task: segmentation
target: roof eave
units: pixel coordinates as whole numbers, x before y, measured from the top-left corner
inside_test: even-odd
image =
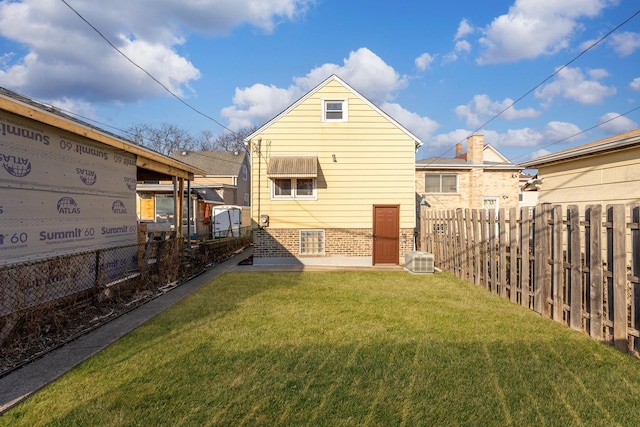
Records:
[[[640,135],[636,135],[631,137],[606,143],[563,152],[550,154],[542,157],[525,162],[519,164],[524,168],[533,168],[571,161],[576,159],[589,157],[616,151],[620,151],[640,147]]]
[[[46,110],[44,105],[37,107],[34,100],[33,104],[24,102],[4,93],[0,93],[0,109],[27,119],[34,120],[42,123],[104,144],[138,156],[137,166],[186,179],[193,180],[194,175],[205,175],[204,171],[168,157],[154,151],[108,133],[77,120],[68,118],[55,112]]]

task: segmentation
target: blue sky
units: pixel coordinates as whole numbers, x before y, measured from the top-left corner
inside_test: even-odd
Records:
[[[446,2],[403,0],[376,2],[365,0],[115,0],[104,2],[83,0],[0,0],[0,86],[97,121],[100,127],[116,132],[136,124],[175,124],[195,134],[207,129],[217,135],[226,129],[181,103],[112,48],[79,14],[125,54],[197,110],[232,130],[268,121],[332,73],[340,77],[415,134],[424,144],[415,157],[453,156],[455,144],[475,130],[510,160],[517,162],[640,127],[640,103],[640,14],[581,56],[581,52],[640,10],[636,0],[461,0]],[[493,120],[497,113],[531,90],[527,96]],[[587,130],[626,112],[630,113],[591,130]],[[564,69],[537,88],[533,89],[564,65]]]

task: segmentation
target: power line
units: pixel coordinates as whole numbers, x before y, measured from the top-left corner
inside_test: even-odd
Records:
[[[589,51],[607,38],[616,31],[640,14],[640,8],[636,12],[612,29],[589,46],[568,62],[560,67],[554,72],[539,83],[530,89],[514,101],[508,106],[504,108],[473,131],[472,130],[471,135],[479,131],[499,117],[512,107],[558,74]],[[434,160],[441,157],[453,148],[449,148],[440,156],[436,156]],[[595,128],[607,122],[602,123],[588,129],[589,130]],[[467,138],[465,138],[457,142],[459,143],[463,142]],[[558,141],[550,145],[560,142]]]
[[[543,146],[538,148],[541,149],[546,148],[576,137],[599,127],[605,124],[634,112],[640,110],[640,106],[615,116],[597,124],[588,128],[575,133]],[[526,156],[528,154],[524,154],[513,158],[516,159]]]
[[[144,68],[130,58],[110,41],[105,35],[86,19],[65,0],[60,0],[70,9],[83,21],[99,35],[104,41],[129,62],[139,69],[159,85],[168,93],[194,112],[212,121],[224,129],[235,135],[236,133],[224,125],[214,118],[210,116],[188,103],[170,89]]]

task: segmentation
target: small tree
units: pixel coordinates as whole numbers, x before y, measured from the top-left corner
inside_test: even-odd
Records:
[[[237,151],[241,152],[247,150],[244,142],[245,138],[251,134],[258,128],[254,126],[243,128],[233,133],[228,132],[218,135],[214,141],[213,149],[223,151]]]
[[[140,124],[131,126],[127,130],[128,138],[139,144],[147,147],[163,154],[168,155],[175,151],[191,151],[195,149],[196,144],[194,139],[188,131],[172,124],[164,123],[157,127],[147,124]]]

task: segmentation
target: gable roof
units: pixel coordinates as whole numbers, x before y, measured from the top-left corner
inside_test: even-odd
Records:
[[[526,162],[522,162],[521,166],[525,168],[535,168],[546,165],[565,162],[576,159],[599,155],[605,153],[623,150],[640,146],[640,129],[636,129],[631,131],[612,136],[575,147],[539,157]]]
[[[336,81],[347,89],[356,97],[360,99],[370,107],[385,118],[392,123],[409,137],[415,141],[416,151],[422,144],[420,139],[366,98],[337,76],[338,75],[333,74],[326,79],[295,102],[286,109],[245,138],[245,143],[247,143],[261,133],[267,128],[301,104],[331,82]]]
[[[207,176],[238,176],[241,169],[241,165],[245,162],[246,151],[232,151],[212,150],[210,151],[178,151],[172,152],[170,157],[176,159],[205,171]]]

